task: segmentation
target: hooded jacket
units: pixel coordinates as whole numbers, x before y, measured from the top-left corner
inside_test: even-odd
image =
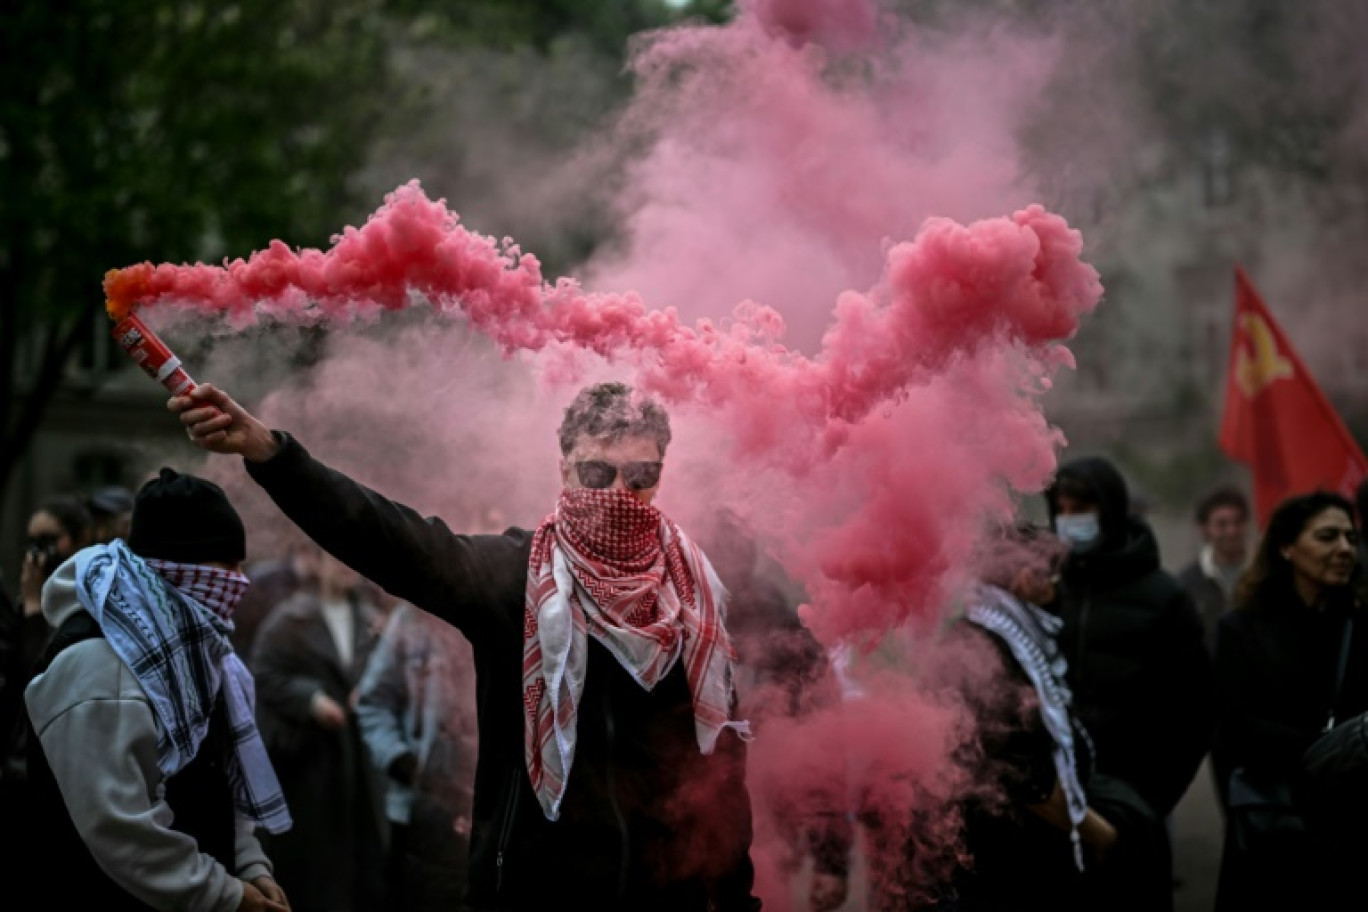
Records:
[[[1201,621],[1189,596],[1161,566],[1157,542],[1147,523],[1131,514],[1127,488],[1117,469],[1101,458],[1072,460],[1058,471],[1059,480],[1072,479],[1091,491],[1100,508],[1100,537],[1092,547],[1071,554],[1064,568],[1058,609],[1064,622],[1059,641],[1069,662],[1068,681],[1074,694],[1076,711],[1095,741],[1098,771],[1125,781],[1162,817],[1171,812],[1192,780],[1208,748],[1213,721],[1213,684]],[[1047,494],[1052,521],[1057,513],[1057,488]]]
[[[227,722],[216,722],[192,763],[174,777],[166,778],[158,767],[156,722],[147,696],[135,676],[98,632],[62,649],[28,687],[24,699],[36,738],[28,759],[39,808],[26,834],[44,846],[36,865],[24,874],[43,886],[45,901],[55,908],[146,909],[182,909],[191,912],[230,912],[240,906],[244,881],[273,873],[250,822],[233,810],[227,778],[216,758]],[[78,597],[74,557],[59,567],[43,588],[43,614],[56,631],[66,630],[68,622],[87,614]],[[205,843],[203,829],[186,824],[227,815],[229,844],[216,857]],[[220,795],[208,788],[220,783]]]

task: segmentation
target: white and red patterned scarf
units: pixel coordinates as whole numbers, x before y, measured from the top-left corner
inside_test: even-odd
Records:
[[[575,489],[563,491],[555,512],[542,523],[534,535],[529,566],[524,625],[524,659],[525,757],[531,781],[547,819],[557,819],[575,753],[578,705],[585,681],[589,635],[593,635],[648,692],[665,677],[682,654],[693,701],[696,733],[701,753],[711,753],[722,728],[733,728],[745,739],[750,735],[747,723],[731,720],[733,649],[724,627],[725,590],[701,550],[660,512],[623,490]]]
[[[231,621],[237,605],[250,584],[249,578],[240,572],[203,565],[150,559],[145,562],[171,585],[213,612],[224,621]]]

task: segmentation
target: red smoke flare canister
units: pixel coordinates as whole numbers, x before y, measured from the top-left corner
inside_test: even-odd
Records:
[[[133,313],[118,321],[111,332],[117,342],[146,373],[175,395],[186,395],[197,386],[182,367],[180,359]]]

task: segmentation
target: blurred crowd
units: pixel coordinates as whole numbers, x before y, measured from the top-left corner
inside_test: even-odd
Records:
[[[961,699],[978,716],[978,738],[962,760],[996,788],[963,800],[966,862],[953,881],[930,891],[909,888],[917,869],[911,846],[890,845],[877,814],[865,813],[837,788],[824,796],[785,794],[786,783],[750,781],[751,801],[784,837],[783,874],[810,883],[805,908],[992,910],[1172,910],[1174,885],[1170,816],[1208,757],[1227,828],[1216,908],[1317,907],[1348,888],[1364,837],[1351,823],[1362,802],[1368,705],[1368,616],[1363,616],[1363,546],[1358,529],[1368,507],[1368,483],[1354,503],[1321,491],[1290,498],[1277,507],[1251,550],[1251,506],[1238,488],[1217,487],[1194,506],[1202,547],[1175,575],[1163,570],[1156,538],[1111,462],[1094,458],[1066,463],[1046,496],[1050,523],[993,530],[946,640],[988,656],[996,688],[963,677]],[[469,644],[454,628],[389,595],[304,538],[279,555],[246,566],[250,584],[232,613],[231,644],[255,677],[256,722],[294,823],[286,832],[259,834],[293,910],[460,909],[467,878],[477,750],[475,661]],[[735,516],[723,513],[700,536],[734,605],[728,623],[741,662],[736,677],[742,709],[762,737],[767,724],[835,707],[855,685],[799,621],[793,591]],[[20,579],[12,592],[0,588],[0,731],[4,736],[0,820],[22,820],[39,811],[28,786],[30,735],[23,694],[56,632],[43,613],[44,582],[83,548],[128,537],[135,496],[121,487],[47,500],[30,516]],[[853,843],[862,827],[867,838],[868,894],[857,895],[848,883]],[[11,853],[7,864],[22,865],[31,846]]]

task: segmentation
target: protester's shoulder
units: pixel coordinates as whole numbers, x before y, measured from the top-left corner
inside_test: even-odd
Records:
[[[462,536],[470,549],[471,563],[496,576],[501,573],[510,574],[517,578],[525,576],[532,545],[533,533],[520,527],[510,527],[495,535],[482,533]]]
[[[495,550],[519,552],[530,551],[534,534],[532,531],[518,526],[510,526],[497,535],[478,535],[472,537],[481,541],[485,547]]]
[[[978,628],[987,642],[992,648],[993,652],[1001,662],[1005,671],[1013,677],[1018,678],[1023,681],[1028,680],[1025,671],[1020,662],[1009,641],[1002,633],[984,628]]]
[[[288,631],[297,630],[308,625],[312,620],[321,616],[318,598],[312,592],[302,591],[293,594],[276,604],[265,617],[258,630],[256,637],[258,643],[266,642],[280,637]]]
[[[1142,581],[1144,588],[1144,599],[1155,613],[1156,623],[1171,633],[1181,630],[1188,634],[1200,635],[1204,628],[1199,611],[1191,593],[1175,576],[1162,569],[1157,569]],[[1186,636],[1181,642],[1188,642]]]
[[[1178,577],[1159,566],[1155,566],[1133,580],[1128,588],[1132,597],[1156,610],[1166,614],[1188,612],[1195,612],[1192,600],[1187,588],[1180,582]]]
[[[998,637],[980,623],[974,620],[966,614],[957,617],[945,626],[942,632],[942,642],[951,646],[969,644],[977,648],[990,645],[995,649],[999,641]]]
[[[1181,568],[1175,575],[1179,584],[1189,589],[1201,585],[1206,579],[1199,560],[1194,559]]]
[[[76,575],[77,557],[73,556],[57,567],[43,586],[41,600],[43,614],[49,625],[54,629],[58,628],[79,611],[85,611],[78,596]]]
[[[1031,685],[1029,678],[1004,637],[967,617],[962,617],[947,627],[942,634],[941,661],[946,662],[939,675],[967,700],[975,713],[986,714],[1000,721],[1004,714],[1014,714],[1023,704],[1022,700]]]
[[[1170,603],[1178,600],[1191,608],[1192,602],[1188,587],[1186,587],[1178,576],[1161,568],[1157,572],[1154,585],[1158,591],[1162,592],[1166,600]]]
[[[26,700],[35,726],[41,729],[44,723],[80,703],[126,701],[147,702],[146,694],[104,637],[96,637],[72,644],[61,651],[43,673],[35,677],[26,691]]]

